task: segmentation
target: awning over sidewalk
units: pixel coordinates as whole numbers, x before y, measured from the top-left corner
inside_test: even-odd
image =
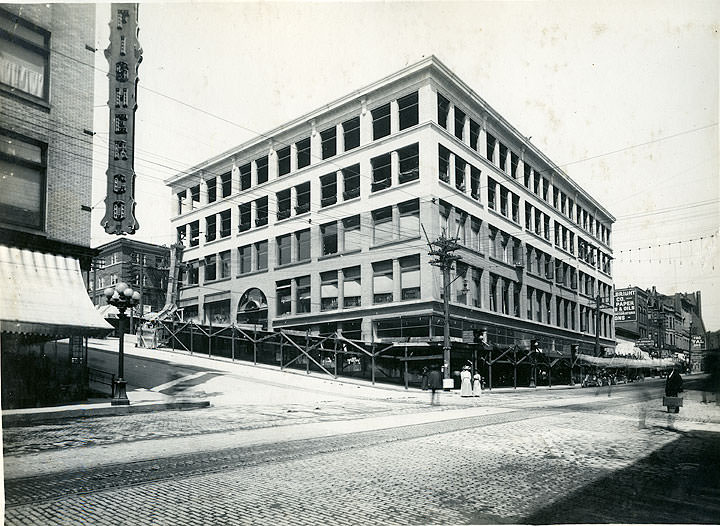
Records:
[[[79,261],[74,258],[0,245],[0,332],[43,335],[57,337],[64,337],[76,335],[106,335],[112,328],[95,309],[88,295],[82,278]]]

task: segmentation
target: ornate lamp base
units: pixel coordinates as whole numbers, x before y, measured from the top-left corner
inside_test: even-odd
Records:
[[[111,405],[129,405],[130,403],[126,393],[126,382],[122,379],[118,379],[116,382],[114,397],[111,401]]]

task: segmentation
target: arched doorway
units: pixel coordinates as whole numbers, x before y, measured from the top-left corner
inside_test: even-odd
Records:
[[[250,288],[242,295],[238,303],[238,308],[236,317],[237,323],[242,324],[260,325],[263,329],[267,329],[268,319],[268,308],[266,296],[259,288]]]

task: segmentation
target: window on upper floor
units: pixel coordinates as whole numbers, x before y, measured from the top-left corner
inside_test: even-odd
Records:
[[[438,173],[439,179],[447,183],[450,183],[450,175],[449,171],[451,151],[441,145],[438,145],[438,157],[439,169]]]
[[[342,170],[344,187],[343,200],[349,200],[360,196],[360,171],[359,164],[356,164]]]
[[[481,171],[477,168],[471,165],[470,180],[470,185],[471,195],[474,199],[479,200],[480,198],[480,181]]]
[[[518,224],[519,220],[519,196],[515,195],[514,193],[510,193],[511,199],[511,219]]]
[[[255,200],[256,215],[255,226],[265,226],[268,222],[268,198],[269,197],[265,196]]]
[[[217,280],[217,255],[213,254],[214,255],[209,255],[204,258],[204,280],[205,282]]]
[[[418,254],[399,258],[401,290],[401,300],[419,299],[421,295],[420,292],[420,256]]]
[[[507,166],[507,158],[508,148],[503,143],[499,143],[499,166],[501,171],[506,172]]]
[[[311,312],[311,281],[310,276],[304,276],[302,277],[295,278],[296,304],[296,313],[307,313]]]
[[[278,316],[291,313],[292,297],[292,290],[291,279],[278,281],[276,283],[276,300],[277,302],[276,307]]]
[[[290,145],[286,147],[282,148],[277,152],[278,158],[278,175],[281,176],[288,174],[291,170],[291,150]]]
[[[336,155],[337,153],[337,130],[336,126],[332,126],[332,127],[320,132],[322,153],[322,159],[327,159]]]
[[[221,175],[221,197],[224,198],[230,196],[232,189],[232,172],[227,172]]]
[[[373,230],[373,245],[379,245],[393,241],[392,207],[388,206],[374,211],[372,212]]]
[[[46,159],[47,146],[43,144],[0,129],[0,175],[2,182],[0,197],[0,221],[39,230],[45,230]]]
[[[50,33],[15,15],[5,11],[0,11],[0,47],[2,51],[0,55],[0,83],[5,90],[16,93],[47,101],[49,97],[49,74]]]
[[[193,247],[199,245],[199,236],[200,232],[199,223],[199,219],[190,223],[190,237],[189,246]]]
[[[219,253],[219,258],[220,268],[219,279],[222,279],[231,277],[231,250],[227,250]]]
[[[399,162],[399,182],[400,184],[414,180],[419,179],[419,146],[417,143],[397,150]]]
[[[519,176],[518,171],[519,162],[519,158],[515,153],[511,151],[510,156],[510,162],[511,160],[510,169],[510,174],[514,179],[518,179]]]
[[[496,161],[495,156],[495,148],[497,140],[494,136],[487,132],[486,137],[486,157],[491,163],[495,164]]]
[[[311,141],[309,137],[296,142],[297,154],[297,163],[298,169],[300,169],[310,165],[311,163]]]
[[[183,206],[185,201],[186,195],[186,191],[184,190],[180,192],[179,191],[176,195],[177,201],[176,213],[179,215],[183,213]],[[0,142],[5,142],[2,138],[1,136],[0,138]]]
[[[251,163],[248,163],[239,167],[240,179],[240,190],[243,191],[249,189],[251,186]]]
[[[509,193],[507,189],[501,186],[500,187],[500,211],[502,215],[508,217],[508,199]]]
[[[216,239],[217,231],[217,223],[215,213],[213,215],[206,217],[206,223],[205,238],[207,242],[212,241]]]
[[[331,206],[337,202],[337,175],[336,171],[320,177],[321,191],[321,207]]]
[[[335,270],[327,272],[320,273],[321,287],[321,311],[334,310],[338,308],[338,272]]]
[[[349,151],[360,146],[360,117],[355,117],[342,123],[344,144],[344,151]]]
[[[296,186],[296,202],[297,202],[295,210],[296,214],[298,215],[306,213],[310,211],[310,202],[311,198],[310,191],[310,182],[306,182]]]
[[[256,270],[266,270],[268,267],[268,240],[262,240],[254,244],[255,250]]]
[[[399,119],[399,130],[403,130],[418,124],[419,120],[418,103],[418,93],[415,92],[398,99]]]
[[[199,184],[190,188],[191,209],[195,209],[199,207],[200,199],[200,186]]]
[[[393,301],[393,260],[380,261],[372,264],[373,272],[373,302],[376,304],[389,303]]]
[[[466,186],[465,176],[465,172],[467,164],[465,160],[456,155],[455,158],[455,184],[456,188],[462,192],[465,192]]]
[[[362,293],[361,280],[361,270],[360,266],[356,266],[343,269],[343,282],[344,308],[348,308],[361,306],[361,297]]]
[[[285,265],[291,263],[292,259],[292,241],[291,234],[287,234],[280,236],[276,237],[277,257],[277,265],[280,266]]]
[[[311,233],[310,229],[305,229],[295,233],[296,243],[296,261],[305,261],[311,259]]]
[[[336,254],[338,251],[338,235],[337,222],[334,221],[320,226],[322,246],[322,255],[327,255]]]
[[[238,231],[243,232],[249,230],[251,227],[251,217],[252,203],[243,203],[238,206],[239,212],[239,220]]]
[[[257,184],[262,184],[268,180],[268,156],[266,155],[256,160],[257,174]]]
[[[391,154],[387,153],[371,159],[372,171],[372,181],[371,190],[374,192],[390,187],[392,183],[391,174]]]
[[[471,118],[469,124],[470,124],[469,128],[470,134],[470,146],[475,150],[479,150],[478,140],[479,142],[480,129],[480,125]]]
[[[438,116],[438,124],[442,127],[447,129],[449,112],[450,106],[450,101],[438,92],[437,96]]]
[[[463,111],[461,111],[456,105],[454,113],[454,134],[461,142],[464,138],[464,127],[466,115]]]
[[[246,245],[238,248],[238,266],[239,274],[246,274],[252,272],[252,245]]]
[[[199,282],[199,260],[192,260],[187,263],[186,268],[186,275],[185,273],[186,280],[186,284],[189,286],[197,285]]]
[[[372,122],[373,130],[373,140],[375,140],[390,135],[391,131],[390,120],[390,103],[387,103],[371,111],[373,123]]]
[[[206,180],[208,203],[216,202],[217,198],[217,182],[215,177]]]
[[[342,220],[343,224],[343,250],[345,253],[353,251],[360,250],[361,244],[360,215],[356,215]]]
[[[220,219],[220,237],[223,238],[230,236],[231,232],[231,211],[232,210],[228,209],[223,211],[219,213]]]
[[[290,217],[291,213],[291,189],[287,188],[276,193],[277,207],[277,219],[280,220],[285,219]]]
[[[409,238],[418,237],[420,233],[419,204],[419,199],[414,199],[398,204],[399,222],[399,234],[400,238]]]

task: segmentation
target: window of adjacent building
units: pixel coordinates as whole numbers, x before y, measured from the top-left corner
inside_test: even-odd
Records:
[[[298,169],[303,168],[311,164],[311,141],[309,137],[296,142],[297,152],[297,163]]]
[[[507,167],[507,158],[508,148],[503,143],[499,143],[499,166],[502,171],[505,172]]]
[[[223,198],[227,197],[231,194],[232,190],[232,172],[227,172],[221,175],[221,193]]]
[[[469,127],[470,131],[470,144],[471,148],[477,150],[479,146],[478,143],[480,132],[480,125],[471,118]]]
[[[543,200],[548,201],[548,197],[549,181],[547,178],[543,178],[542,196]]]
[[[509,284],[506,279],[500,278],[501,284],[501,289],[502,311],[503,314],[509,314]]]
[[[338,271],[331,271],[329,272],[320,273],[321,285],[321,310],[324,311],[338,309]]]
[[[182,214],[183,210],[183,206],[185,199],[186,195],[186,191],[184,190],[176,194],[177,198],[177,215]],[[0,143],[4,143],[6,142],[0,135]],[[2,162],[0,159],[0,163]]]
[[[373,300],[375,304],[385,303],[389,303],[393,301],[393,263],[391,259],[386,261],[378,262],[372,264],[373,272]]]
[[[456,156],[455,161],[455,184],[457,189],[464,192],[466,187],[465,176],[465,171],[467,163],[460,157]]]
[[[495,147],[497,140],[494,136],[487,132],[486,137],[486,157],[491,163],[495,163]]]
[[[217,266],[216,264],[217,258],[215,254],[204,257],[204,278],[205,282],[212,281],[217,279]]]
[[[0,37],[2,52],[0,56],[0,83],[7,87],[13,92],[18,91],[37,98],[47,100],[48,96],[50,34],[23,19],[4,11],[0,11]]]
[[[296,313],[307,313],[311,312],[311,281],[310,276],[305,276],[301,277],[295,278],[296,288]]]
[[[361,266],[356,266],[343,269],[343,293],[344,299],[343,306],[346,308],[361,306]]]
[[[251,227],[251,203],[243,203],[238,206],[239,212],[239,224],[238,228],[239,232],[243,232],[249,230]]]
[[[390,120],[390,103],[387,103],[371,111],[373,123],[373,140],[376,140],[386,136],[390,135],[391,131]]]
[[[471,236],[469,246],[472,250],[481,251],[481,221],[478,217],[471,216]]]
[[[310,211],[310,182],[305,182],[295,187],[296,191],[296,198],[297,202],[295,210],[296,214],[299,215]]]
[[[496,202],[497,184],[494,179],[488,177],[488,186],[487,190],[488,194],[488,208],[495,210],[496,208]]]
[[[211,203],[217,200],[217,181],[214,177],[207,180],[206,183],[207,189],[208,203]]]
[[[440,144],[438,150],[439,168],[439,179],[447,183],[451,182],[450,181],[450,175],[449,171],[450,161],[450,157],[451,153],[448,149],[441,145]]]
[[[498,311],[498,303],[497,299],[498,287],[497,287],[499,277],[491,273],[490,276],[490,295],[489,293],[490,301],[490,310],[496,312]]]
[[[519,158],[515,153],[511,151],[510,154],[511,165],[510,166],[510,173],[513,178],[516,179],[518,178],[518,173]]]
[[[471,166],[470,178],[471,192],[471,196],[475,199],[480,199],[480,178],[481,172],[477,167]]]
[[[529,202],[525,202],[525,227],[527,230],[531,230],[532,222],[532,207]]]
[[[297,261],[302,261],[309,260],[311,256],[311,238],[310,229],[305,229],[295,233],[296,241],[296,247],[297,253],[296,255]]]
[[[474,307],[481,307],[482,303],[481,284],[482,270],[477,268],[472,268],[472,303]]]
[[[418,93],[415,92],[398,99],[399,119],[399,130],[403,130],[418,124],[419,120],[418,103]]]
[[[189,261],[186,267],[186,280],[188,286],[198,285],[199,281],[199,260],[193,260]]]
[[[207,242],[212,241],[216,239],[217,227],[215,213],[213,215],[206,217],[206,231],[205,236]]]
[[[550,221],[549,216],[545,215],[543,215],[543,227],[544,231],[543,234],[545,238],[545,239],[550,240]]]
[[[222,211],[219,215],[220,219],[220,237],[223,238],[230,236],[231,232],[231,210],[230,209]]]
[[[399,234],[400,238],[412,238],[420,235],[419,203],[419,199],[415,199],[398,204],[399,220]]]
[[[543,321],[542,317],[543,309],[543,298],[544,294],[542,291],[536,290],[535,293],[535,303],[536,317],[536,321],[541,322]],[[544,320],[549,323],[549,318],[548,320]]]
[[[489,237],[489,241],[490,253],[489,255],[494,258],[497,258],[497,254],[498,252],[497,248],[498,240],[498,230],[490,226]]]
[[[292,288],[290,280],[283,280],[276,282],[277,316],[291,313],[291,292]]]
[[[401,258],[399,260],[400,267],[401,293],[402,300],[420,299],[420,254]]]
[[[449,219],[452,208],[447,202],[441,200],[438,207],[439,217],[439,223],[441,230],[445,235],[450,236],[449,227]]]
[[[360,174],[359,163],[342,170],[344,187],[343,199],[347,200],[359,197],[360,193]]]
[[[199,184],[190,188],[191,205],[191,209],[195,209],[198,208],[200,201],[200,186]]]
[[[514,222],[519,222],[519,196],[511,193],[511,217]]]
[[[360,146],[360,117],[355,117],[342,123],[343,130],[344,148],[345,151],[349,151]]]
[[[268,156],[263,156],[255,161],[257,169],[257,184],[262,184],[268,180]]]
[[[0,221],[44,231],[45,212],[46,174],[46,146],[10,133],[2,133],[0,137],[0,175],[2,179],[2,190],[0,194]]]
[[[468,215],[460,209],[456,208],[455,219],[455,227],[452,234],[458,238],[458,242],[463,246],[467,245],[466,224],[467,219]]]
[[[447,122],[449,113],[450,105],[450,101],[443,96],[439,93],[437,94],[438,114],[438,123],[442,128],[447,128]]]
[[[528,320],[533,320],[533,309],[534,293],[533,295],[534,289],[528,286],[526,289],[526,297],[527,311],[526,316]]]
[[[360,216],[356,215],[348,218],[343,219],[343,248],[344,252],[349,252],[361,249],[360,222]]]
[[[454,116],[454,134],[458,139],[463,140],[464,136],[464,126],[466,114],[457,107],[455,107]]]
[[[265,196],[260,198],[255,201],[256,213],[256,218],[255,222],[256,226],[262,226],[268,224],[268,198],[269,197]]]
[[[372,212],[373,228],[373,245],[379,245],[393,241],[392,207],[388,206],[374,211]]]
[[[320,177],[321,191],[321,207],[329,206],[337,202],[337,174],[334,172]]]
[[[291,234],[287,234],[285,235],[279,236],[276,238],[277,248],[277,262],[278,266],[289,264],[291,262],[292,252],[292,243]]]
[[[251,162],[239,167],[240,179],[240,190],[243,191],[249,189],[251,186]]]
[[[320,132],[322,152],[322,159],[326,159],[336,155],[337,151],[337,131],[335,126],[332,127]]]
[[[227,250],[222,252],[219,254],[220,264],[220,279],[231,277],[231,251]]]
[[[371,159],[372,171],[372,185],[371,190],[374,192],[390,187],[392,182],[391,177],[391,154],[388,153]]]
[[[280,220],[285,219],[290,217],[291,213],[291,189],[287,189],[283,190],[276,193],[277,205],[277,219]]]
[[[500,208],[501,214],[507,217],[508,215],[508,190],[501,186],[500,189]]]
[[[338,252],[338,235],[337,222],[332,222],[321,225],[320,227],[322,243],[322,255],[330,255]]]
[[[246,245],[238,248],[239,272],[240,274],[244,274],[248,273],[252,271],[252,245]]]
[[[199,219],[190,223],[190,240],[189,245],[192,247],[199,245],[199,235],[200,231],[199,224]]]
[[[266,270],[268,267],[268,240],[264,240],[255,243],[256,265],[256,270]]]
[[[399,182],[400,184],[414,180],[419,179],[419,146],[417,143],[397,150],[399,162]]]
[[[281,149],[277,151],[278,157],[278,175],[281,176],[288,174],[291,170],[291,150],[290,145]]]

